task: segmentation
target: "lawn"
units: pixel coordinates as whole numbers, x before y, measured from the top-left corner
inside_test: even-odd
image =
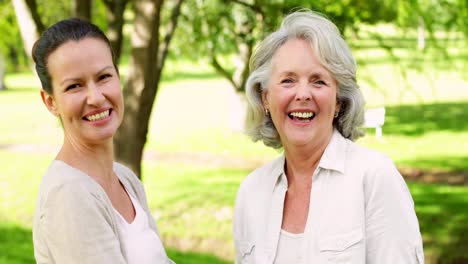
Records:
[[[239,183],[253,169],[279,155],[278,151],[267,148],[260,143],[252,143],[242,132],[244,101],[233,92],[226,81],[220,79],[207,67],[198,68],[191,63],[169,63],[153,112],[143,163],[143,178],[151,210],[156,219],[169,254],[177,263],[200,264],[232,263],[233,258],[232,235],[231,228],[233,203]],[[407,180],[414,199],[424,241],[427,263],[462,263],[468,259],[466,255],[468,227],[468,189],[466,185],[430,184],[420,182],[422,176],[429,175],[437,183],[439,175],[454,175],[465,180],[468,173],[468,83],[462,73],[431,64],[425,72],[438,72],[428,80],[427,74],[409,69],[405,81],[393,73],[400,72],[396,66],[374,62],[364,65],[366,70],[359,75],[369,107],[385,105],[386,109],[386,122],[383,128],[383,138],[376,139],[371,129],[358,143],[388,154],[402,170],[416,171],[417,176]],[[31,237],[32,219],[40,177],[54,157],[62,140],[61,126],[47,111],[40,101],[37,79],[30,73],[8,75],[6,80],[10,90],[0,92],[0,169],[0,263],[33,263]],[[416,84],[409,89],[404,88],[409,82]]]

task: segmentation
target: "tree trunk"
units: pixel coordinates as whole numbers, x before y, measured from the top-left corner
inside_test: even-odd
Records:
[[[75,0],[73,2],[74,16],[77,17],[91,21],[92,1],[93,0]]]
[[[12,0],[17,20],[20,30],[23,42],[24,47],[29,58],[31,58],[31,51],[33,46],[39,35],[37,29],[35,22],[32,17],[31,12],[26,4],[25,0]]]
[[[124,89],[125,107],[125,113],[123,122],[115,138],[115,155],[117,160],[130,168],[141,178],[141,162],[143,153],[143,149],[146,142],[150,117],[158,89],[161,75],[170,42],[176,27],[182,0],[177,0],[173,9],[170,23],[166,34],[162,39],[160,36],[161,14],[161,9],[163,5],[163,0],[141,0],[134,2],[134,11],[135,15],[134,26],[132,31],[131,42],[132,49],[129,68],[130,70],[128,80]]]
[[[0,91],[2,90],[6,90],[6,87],[4,81],[5,73],[6,71],[5,66],[5,59],[3,55],[3,54],[0,53]]]
[[[112,1],[103,1],[107,7],[107,15],[106,13],[108,24],[108,30],[106,35],[109,39],[116,58],[118,63],[120,58],[122,50],[123,32],[124,18],[123,16],[128,0],[116,0]]]
[[[42,32],[46,31],[45,30],[45,25],[44,25],[38,12],[37,4],[36,0],[25,0],[27,7],[28,5],[29,11],[30,13],[35,25],[36,25],[36,30],[39,36]]]
[[[239,51],[238,60],[239,60],[236,67],[236,71],[234,72],[233,79],[237,86],[236,92],[243,93],[245,93],[245,86],[247,79],[249,75],[249,61],[253,51],[253,43],[249,42],[245,43],[238,43],[239,47]]]
[[[424,19],[420,16],[418,19],[418,49],[420,50],[424,50],[425,48],[425,26]]]

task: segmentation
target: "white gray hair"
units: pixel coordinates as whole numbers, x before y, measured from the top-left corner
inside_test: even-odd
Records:
[[[278,133],[269,115],[264,112],[262,101],[262,91],[266,90],[270,75],[272,58],[278,49],[290,39],[303,39],[310,43],[321,64],[332,73],[338,84],[337,99],[340,105],[339,116],[333,120],[334,127],[345,137],[354,140],[365,134],[361,127],[364,121],[364,99],[356,81],[356,63],[347,44],[342,37],[338,29],[331,21],[319,14],[312,11],[303,9],[290,14],[285,17],[279,29],[265,38],[256,49],[250,60],[250,74],[246,84],[246,95],[248,103],[246,125],[248,135],[255,141],[262,140],[265,145],[276,148],[281,148],[282,144]]]

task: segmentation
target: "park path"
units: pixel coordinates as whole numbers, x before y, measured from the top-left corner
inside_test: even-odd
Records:
[[[161,162],[166,164],[199,166],[205,168],[229,168],[250,171],[268,162],[270,158],[263,158],[259,157],[251,158],[226,154],[221,154],[205,152],[166,152],[150,151],[146,150],[142,159],[153,162]],[[453,185],[468,185],[468,172],[450,172],[435,170],[426,170],[403,167],[398,167],[400,173],[404,176],[406,180],[411,181],[429,183],[437,183]],[[59,151],[59,146],[48,145],[44,144],[40,145],[36,144],[0,144],[0,150],[16,153],[47,154],[53,156]]]

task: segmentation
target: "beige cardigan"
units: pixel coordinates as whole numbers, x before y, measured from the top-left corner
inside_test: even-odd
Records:
[[[88,175],[77,169],[61,161],[55,160],[51,164],[43,178],[39,193],[34,219],[33,232],[34,252],[37,263],[41,264],[60,263],[79,263],[83,264],[90,263],[110,263],[114,264],[127,263],[121,234],[118,228],[114,211],[111,202],[102,187]],[[137,198],[142,207],[146,211],[151,228],[159,235],[155,222],[149,210],[144,189],[140,181],[131,170],[118,163],[114,163],[114,171],[128,192]],[[174,263],[168,259],[166,263]]]

